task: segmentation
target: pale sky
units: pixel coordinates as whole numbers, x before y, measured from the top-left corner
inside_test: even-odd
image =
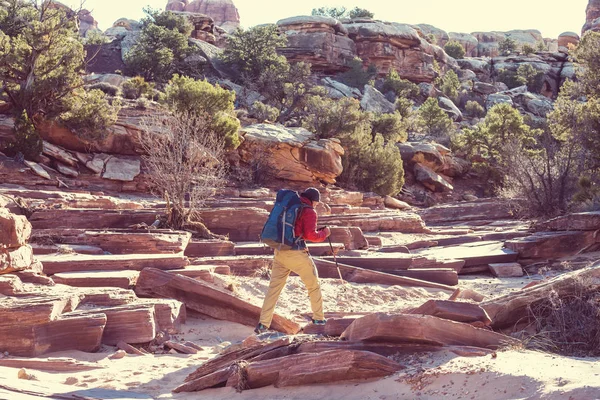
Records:
[[[388,21],[412,24],[426,23],[450,32],[505,31],[516,29],[536,29],[542,32],[544,37],[557,38],[560,33],[570,31],[580,34],[582,26],[585,22],[585,10],[589,0],[572,0],[565,2],[554,0],[376,0],[350,0],[346,3],[338,0],[329,4],[326,0],[233,0],[240,14],[242,26],[246,28],[263,23],[274,23],[281,19],[293,16],[310,15],[312,9],[323,6],[345,6],[350,9],[356,6],[367,9],[375,13],[375,18]],[[139,20],[143,15],[142,9],[146,6],[162,9],[166,6],[168,0],[86,0],[84,7],[91,10],[103,31],[111,26],[116,19],[123,17]],[[75,6],[79,4],[79,0],[62,0],[63,3]]]

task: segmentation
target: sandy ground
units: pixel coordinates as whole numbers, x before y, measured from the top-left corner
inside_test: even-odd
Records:
[[[271,387],[247,391],[240,394],[229,388],[212,389],[197,393],[172,394],[171,390],[183,383],[185,377],[205,361],[215,356],[230,344],[239,342],[252,334],[252,328],[229,322],[208,319],[191,312],[188,321],[172,339],[191,341],[203,347],[204,351],[194,355],[167,354],[138,356],[127,355],[121,359],[108,359],[117,349],[105,345],[100,352],[93,354],[72,351],[52,354],[45,357],[64,357],[96,363],[100,368],[92,371],[51,373],[34,370],[27,370],[36,380],[17,380],[18,369],[0,367],[0,399],[13,400],[40,399],[37,395],[7,391],[5,387],[20,389],[56,398],[52,394],[85,396],[102,399],[238,399],[242,400],[277,399],[327,400],[338,399],[371,399],[375,400],[398,399],[560,399],[585,400],[600,399],[600,359],[578,359],[518,349],[498,352],[496,357],[490,356],[465,358],[446,351],[419,355],[401,356],[396,360],[407,368],[395,375],[379,381],[287,388],[280,389]],[[338,280],[326,279],[322,283],[326,312],[344,311],[355,312],[399,311],[418,306],[430,298],[446,299],[449,295],[443,291],[356,284],[342,285]],[[309,312],[309,304],[302,284],[298,277],[291,277],[276,310],[282,314],[299,316]],[[496,279],[496,278],[461,278],[461,286],[471,288],[489,296],[502,294],[520,288],[530,281],[526,278]],[[238,295],[260,304],[268,283],[267,279],[235,277]]]

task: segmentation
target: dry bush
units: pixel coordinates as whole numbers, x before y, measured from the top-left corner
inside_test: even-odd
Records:
[[[600,355],[600,293],[589,288],[594,287],[583,281],[579,281],[573,294],[559,297],[556,292],[552,292],[547,299],[530,307],[530,313],[534,320],[534,326],[537,333],[528,340],[527,347],[540,350],[548,351],[562,355],[583,357],[590,356],[596,357]]]
[[[162,196],[167,203],[167,225],[174,229],[191,229],[211,238],[214,237],[197,218],[197,210],[205,205],[206,200],[214,196],[216,190],[223,186],[226,172],[224,142],[210,128],[209,118],[206,114],[196,113],[178,112],[172,115],[158,115],[145,120],[143,124],[144,128],[140,141],[146,154],[144,159],[156,192]]]

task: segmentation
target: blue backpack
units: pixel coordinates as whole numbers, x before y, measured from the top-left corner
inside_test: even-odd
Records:
[[[288,250],[304,248],[305,244],[301,237],[296,237],[294,230],[297,219],[303,208],[310,207],[302,202],[297,192],[285,189],[280,189],[277,194],[274,206],[263,228],[261,235],[261,241],[270,247],[279,250]]]

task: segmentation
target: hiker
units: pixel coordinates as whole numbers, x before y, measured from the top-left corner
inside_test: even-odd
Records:
[[[317,230],[317,214],[314,208],[320,201],[320,192],[315,188],[310,187],[300,194],[301,207],[294,228],[294,235],[297,239],[291,249],[279,249],[275,248],[275,252],[269,287],[263,305],[259,323],[254,332],[258,334],[267,331],[270,327],[276,304],[290,273],[295,272],[300,277],[307,289],[313,314],[312,323],[322,325],[326,322],[324,318],[322,296],[316,267],[308,251],[305,241],[316,242],[324,242],[331,234],[329,227]]]

